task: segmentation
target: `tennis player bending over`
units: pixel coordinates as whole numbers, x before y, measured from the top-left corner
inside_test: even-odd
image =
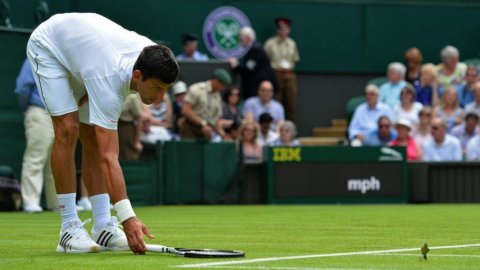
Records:
[[[57,248],[57,252],[78,253],[96,252],[100,250],[131,250],[136,254],[144,254],[146,250],[143,235],[152,238],[147,228],[135,215],[127,196],[123,174],[118,161],[119,147],[118,137],[116,129],[123,102],[131,90],[138,92],[143,102],[150,104],[162,98],[167,90],[176,79],[178,74],[178,65],[170,49],[156,44],[147,38],[125,29],[113,22],[97,14],[72,13],[55,15],[37,27],[28,41],[27,54],[43,102],[53,121],[55,137],[51,160],[62,224]],[[82,175],[89,193],[92,206],[94,224],[90,236],[82,226],[88,221],[82,223],[77,214],[75,202],[76,193],[76,178],[74,160],[74,149],[79,136],[83,146]],[[110,215],[110,199],[113,203],[118,219]],[[123,232],[118,224],[123,224]]]

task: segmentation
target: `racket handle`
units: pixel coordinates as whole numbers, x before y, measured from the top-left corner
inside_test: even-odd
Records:
[[[161,253],[172,253],[170,252],[169,252],[171,248],[161,245],[150,244],[146,244],[146,247],[147,251]]]

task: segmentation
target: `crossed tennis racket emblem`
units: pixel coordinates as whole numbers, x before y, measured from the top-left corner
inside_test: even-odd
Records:
[[[219,22],[215,27],[216,32],[220,34],[222,37],[219,41],[219,42],[221,46],[230,48],[231,47],[237,43],[236,37],[239,33],[240,32],[240,28],[239,24],[235,23],[236,22],[229,24],[223,22]]]

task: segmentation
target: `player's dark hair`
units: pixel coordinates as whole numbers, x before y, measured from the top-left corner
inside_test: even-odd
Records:
[[[167,47],[163,45],[153,45],[144,48],[140,54],[132,70],[137,70],[141,71],[144,80],[151,78],[158,79],[164,83],[169,84],[173,83],[177,78],[179,71],[179,67],[177,62],[171,50]]]

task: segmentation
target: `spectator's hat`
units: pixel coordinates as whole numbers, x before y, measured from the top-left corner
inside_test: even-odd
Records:
[[[194,41],[198,41],[198,37],[194,34],[190,33],[185,33],[181,35],[182,46],[183,45],[184,45]]]
[[[286,26],[290,26],[292,24],[292,20],[289,19],[284,17],[279,17],[275,19],[275,22],[276,26],[278,29],[282,28]]]
[[[232,81],[231,77],[227,70],[223,69],[224,68],[215,69],[212,75],[213,78],[217,78],[220,82],[226,86],[230,85]]]
[[[178,81],[173,85],[172,90],[174,95],[177,95],[182,94],[187,92],[187,86],[185,82],[181,81]]]
[[[410,130],[412,130],[412,126],[411,121],[405,118],[400,118],[395,124],[395,126],[402,126],[406,127]]]

